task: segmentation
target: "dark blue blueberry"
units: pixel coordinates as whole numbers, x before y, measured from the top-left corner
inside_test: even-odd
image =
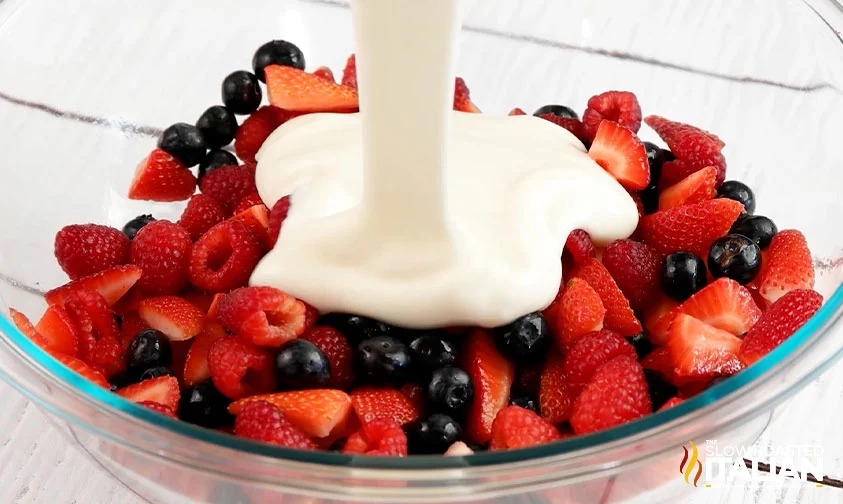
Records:
[[[152,329],[148,329],[139,332],[130,342],[126,352],[126,360],[127,374],[131,377],[139,377],[143,372],[153,368],[163,367],[166,368],[170,366],[172,359],[172,352],[170,343],[167,337],[162,333]]]
[[[510,404],[518,406],[532,411],[538,414],[539,410],[538,401],[533,397],[529,395],[518,395],[511,398]]]
[[[192,386],[182,391],[178,411],[179,416],[183,421],[210,428],[232,424],[233,418],[228,412],[228,407],[231,401],[217,390],[209,380]]]
[[[541,107],[534,112],[533,116],[538,116],[550,114],[564,118],[579,119],[578,114],[574,110],[569,107],[563,105],[549,104]]]
[[[658,200],[659,194],[658,185],[661,175],[663,164],[668,159],[670,152],[662,149],[656,145],[650,142],[644,142],[646,152],[650,171],[650,181],[647,187],[639,192],[644,208],[645,214],[650,214],[658,210]]]
[[[676,387],[667,382],[660,374],[645,368],[644,372],[647,383],[653,411],[657,410],[666,402],[677,395],[678,391]]]
[[[693,253],[680,251],[666,256],[661,273],[661,283],[666,294],[675,299],[683,301],[704,287],[707,281],[707,272],[705,263]]]
[[[150,215],[145,214],[136,217],[125,224],[122,231],[130,240],[134,239],[138,231],[151,222],[157,220]]]
[[[718,239],[711,245],[708,256],[708,266],[714,278],[727,277],[745,285],[754,279],[760,269],[761,263],[761,249],[751,238],[738,234],[731,234]]]
[[[426,419],[414,422],[405,426],[408,443],[408,450],[410,454],[443,454],[453,443],[463,440],[463,431],[461,425],[450,416],[442,414],[434,414]]]
[[[528,364],[543,359],[550,345],[550,333],[549,326],[540,312],[535,312],[520,317],[511,323],[494,329],[495,342],[499,351],[517,363]]]
[[[443,337],[443,334],[438,332],[432,332],[417,337],[411,341],[410,348],[413,353],[413,358],[414,364],[418,370],[426,374],[430,373],[434,370],[443,367],[453,365],[457,360],[457,352],[456,348],[450,340]]]
[[[321,317],[318,321],[318,325],[327,325],[334,328],[345,336],[352,343],[375,337],[391,335],[397,331],[395,327],[380,321],[371,318],[358,315],[339,313],[331,313]]]
[[[259,81],[255,75],[246,71],[235,71],[226,77],[223,82],[221,92],[222,96],[222,100],[226,108],[235,114],[241,115],[253,113],[260,105],[262,98],[262,92]]]
[[[647,355],[653,350],[653,345],[644,333],[640,333],[633,336],[629,341],[634,347],[639,358],[640,359],[644,358]]]
[[[158,140],[158,147],[179,160],[187,167],[191,167],[200,163],[206,154],[207,148],[205,141],[201,133],[197,127],[186,123],[176,123],[165,129]]]
[[[274,364],[275,375],[279,385],[284,388],[291,389],[307,389],[324,387],[330,379],[331,375],[330,362],[322,351],[311,342],[301,339],[294,339],[282,345],[275,357]]]
[[[282,40],[273,40],[261,46],[253,56],[252,65],[255,74],[260,81],[265,82],[265,74],[264,69],[270,65],[277,65],[293,67],[303,71],[306,65],[305,58],[301,50],[293,43]]]
[[[773,221],[767,217],[743,214],[732,226],[730,233],[743,235],[751,239],[762,249],[767,248],[778,231],[777,227]]]
[[[379,336],[362,341],[357,347],[355,358],[359,376],[374,384],[387,384],[396,385],[401,384],[412,378],[412,362],[411,351],[403,342],[388,336]]]
[[[205,141],[206,146],[210,149],[218,149],[227,145],[233,141],[238,128],[238,124],[234,114],[224,106],[217,105],[209,108],[200,116],[196,123],[196,125]]]
[[[756,206],[756,202],[754,193],[748,185],[738,181],[725,181],[719,188],[717,192],[717,198],[725,198],[740,202],[744,205],[747,214],[753,214]]]
[[[458,367],[448,366],[433,371],[427,389],[427,395],[430,407],[434,410],[454,414],[458,414],[464,411],[471,403],[474,397],[474,384],[468,373]]]
[[[198,179],[201,180],[206,175],[212,172],[216,169],[223,166],[230,166],[238,164],[237,158],[232,153],[225,150],[218,149],[209,151],[203,159],[199,166],[198,173]]]

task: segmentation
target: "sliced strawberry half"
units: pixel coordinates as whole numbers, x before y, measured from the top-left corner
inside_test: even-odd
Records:
[[[193,194],[196,188],[196,179],[189,169],[174,157],[160,149],[156,149],[142,161],[137,168],[128,192],[129,199],[168,202],[186,200]]]
[[[681,305],[679,312],[693,317],[707,324],[739,336],[745,334],[758,320],[763,314],[754,301],[751,293],[748,289],[732,279],[726,278],[720,278],[693,295]]]
[[[496,416],[509,402],[510,388],[514,378],[514,365],[499,353],[492,337],[485,331],[479,329],[472,332],[468,337],[462,353],[462,366],[471,377],[474,385],[474,399],[466,415],[465,427],[467,439],[472,443],[483,444],[490,440],[492,432],[492,425]]]
[[[750,365],[766,355],[791,336],[809,320],[822,307],[823,297],[815,291],[798,289],[789,292],[780,298],[767,309],[761,318],[747,334],[743,341],[740,351],[740,358],[744,364]]]
[[[717,173],[715,167],[708,167],[690,175],[678,183],[664,190],[659,197],[659,210],[664,210],[688,204],[696,203],[712,199],[716,196],[716,191],[715,186]]]
[[[148,379],[136,384],[133,384],[117,390],[116,393],[126,399],[136,403],[140,403],[149,401],[163,405],[173,410],[177,410],[180,398],[180,394],[178,380],[172,376],[167,375],[159,377]]]
[[[580,278],[573,278],[568,283],[563,293],[556,313],[554,326],[557,346],[560,351],[564,351],[572,345],[585,334],[602,329],[604,324],[604,318],[607,312],[598,293],[584,280]]]
[[[269,100],[272,105],[288,111],[307,112],[347,112],[356,110],[358,106],[358,96],[356,90],[349,87],[337,84],[292,67],[276,65],[271,65],[265,68],[266,80]]]
[[[680,303],[674,299],[664,294],[660,294],[660,297],[644,312],[643,321],[648,332],[649,340],[655,345],[663,345],[667,343],[669,328],[680,308]]]
[[[251,207],[244,211],[233,216],[231,220],[236,220],[242,222],[246,227],[258,240],[261,244],[265,244],[267,249],[271,246],[272,242],[269,230],[270,225],[269,210],[265,205],[260,204]]]
[[[677,374],[667,347],[656,347],[646,356],[641,361],[643,368],[659,373],[667,382],[677,387],[681,387],[697,383],[708,383],[709,378],[679,377]]]
[[[351,393],[352,406],[360,421],[365,425],[377,420],[387,420],[403,425],[419,419],[419,410],[406,395],[395,389],[383,388],[361,387]]]
[[[204,315],[199,309],[189,302],[176,296],[160,296],[142,301],[139,306],[138,314],[150,327],[163,333],[172,341],[183,341],[188,340],[199,334],[203,327]]]
[[[614,331],[624,336],[633,336],[642,332],[642,328],[628,301],[604,265],[597,258],[590,258],[575,268],[571,275],[574,278],[580,278],[586,281],[599,295],[606,310],[604,321],[604,328]]]
[[[588,152],[589,156],[613,176],[624,187],[631,190],[642,190],[649,184],[650,174],[645,147],[635,134],[628,129],[612,121],[603,120],[600,124],[593,142]]]
[[[83,290],[92,290],[100,293],[105,299],[109,305],[113,305],[135,285],[142,275],[142,270],[135,265],[124,265],[111,268],[87,277],[81,278],[49,291],[45,295],[45,299],[50,306],[63,306],[67,296],[76,291]]]
[[[221,324],[210,321],[206,321],[203,330],[192,341],[186,357],[183,374],[183,378],[185,385],[190,386],[203,381],[211,377],[211,373],[208,364],[208,354],[211,347],[214,342],[228,335]]]
[[[36,345],[48,353],[53,353],[52,347],[45,337],[38,332],[28,318],[22,313],[14,309],[9,310],[12,321],[21,332]]]
[[[98,371],[92,368],[84,362],[74,357],[66,355],[54,355],[54,358],[81,376],[91,381],[97,385],[106,389],[110,389],[110,385],[104,375]]]
[[[70,356],[76,356],[78,351],[78,332],[74,324],[72,319],[65,310],[57,306],[50,306],[45,312],[42,317],[35,326],[35,330],[44,337],[53,352]]]
[[[796,230],[782,230],[774,236],[769,246],[764,252],[762,263],[762,268],[754,282],[761,296],[772,304],[789,292],[796,289],[812,290],[814,285],[815,275],[811,254],[804,235]]]
[[[667,347],[677,377],[708,378],[731,375],[740,371],[744,367],[738,356],[741,345],[741,340],[733,334],[707,324],[686,314],[679,314],[671,325]]]
[[[470,100],[470,91],[465,82],[462,78],[458,77],[455,80],[455,92],[453,108],[456,111],[472,113],[480,113],[480,109]]]
[[[662,210],[642,218],[639,225],[642,240],[664,255],[679,251],[689,251],[700,257],[707,257],[710,246],[716,239],[728,234],[731,227],[744,210],[742,203],[727,198],[720,198],[698,203]]]
[[[283,392],[249,397],[236,401],[229,406],[229,412],[236,415],[248,402],[257,401],[266,401],[278,407],[290,422],[311,437],[322,438],[329,436],[337,426],[345,423],[353,412],[349,395],[339,390],[319,389]]]

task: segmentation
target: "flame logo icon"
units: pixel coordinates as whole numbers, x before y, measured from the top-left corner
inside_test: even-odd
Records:
[[[681,473],[684,477],[685,482],[689,484],[691,483],[690,478],[696,467],[696,474],[693,480],[693,484],[696,488],[699,480],[702,474],[702,468],[701,463],[698,459],[699,452],[696,445],[691,440],[689,443],[692,448],[689,461],[689,450],[683,445],[684,455],[679,467]]]

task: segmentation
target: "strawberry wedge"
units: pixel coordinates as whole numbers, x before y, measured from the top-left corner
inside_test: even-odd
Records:
[[[739,356],[742,340],[728,332],[716,328],[685,314],[679,314],[671,325],[667,347],[677,377],[709,378],[734,374],[744,368]]]
[[[288,66],[270,65],[265,70],[269,101],[274,106],[285,110],[301,112],[349,112],[358,109],[358,95],[356,90]]]
[[[614,177],[624,188],[637,191],[646,188],[650,180],[649,163],[648,165],[646,150],[643,144],[632,131],[612,121],[603,120],[600,124],[595,138],[588,152],[589,156]]]
[[[136,266],[130,265],[123,265],[114,267],[92,275],[78,279],[51,290],[45,294],[45,299],[50,306],[63,306],[66,299],[71,293],[83,290],[91,290],[99,292],[105,299],[109,305],[113,305],[134,286],[142,274],[142,270]]]

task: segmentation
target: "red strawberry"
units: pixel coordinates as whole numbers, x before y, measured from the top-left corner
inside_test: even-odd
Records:
[[[618,124],[635,133],[640,129],[642,114],[637,98],[633,93],[620,91],[609,91],[589,98],[587,110],[583,113],[583,125],[585,136],[589,141],[594,139],[603,120],[607,120]]]
[[[265,68],[267,91],[270,103],[274,106],[290,111],[305,112],[346,112],[358,110],[358,96],[355,89],[328,81],[291,67],[276,65],[271,65]]]
[[[296,115],[274,106],[263,106],[246,118],[237,130],[234,142],[235,152],[240,159],[248,163],[254,163],[256,154],[269,136],[280,126]]]
[[[492,434],[489,449],[493,451],[518,449],[541,445],[561,439],[559,432],[554,425],[531,411],[517,406],[508,406],[497,414],[492,427]]]
[[[200,290],[191,289],[182,292],[180,296],[186,301],[190,303],[200,310],[203,313],[207,314],[213,301],[214,295]]]
[[[684,402],[684,400],[678,397],[674,397],[669,399],[657,410],[660,411],[664,411]]]
[[[509,116],[522,116],[527,115],[525,111],[523,109],[519,108],[515,107],[517,108],[512,109],[508,115]]]
[[[77,290],[91,290],[99,292],[106,300],[108,304],[112,305],[132,288],[142,275],[142,270],[133,264],[114,267],[87,277],[81,278],[59,287],[52,289],[45,294],[45,300],[50,305],[63,306],[68,295]]]
[[[481,111],[470,101],[470,91],[462,78],[458,77],[455,80],[455,91],[453,109],[456,111],[471,113],[478,113]]]
[[[474,386],[475,397],[467,413],[465,422],[466,436],[469,442],[480,444],[488,442],[491,437],[492,424],[498,412],[508,404],[511,384],[514,376],[514,365],[499,353],[492,338],[487,332],[477,329],[467,337],[462,353],[462,368],[471,376]]]
[[[187,285],[188,277],[188,264],[193,246],[189,233],[178,225],[165,220],[159,220],[150,223],[143,227],[137,234],[131,245],[131,255],[132,263],[141,268],[143,273],[137,283],[138,289],[149,295],[177,294]]]
[[[130,313],[124,313],[121,317],[119,340],[124,353],[135,336],[140,332],[144,330],[151,329],[140,317],[137,313],[132,312]]]
[[[220,292],[246,285],[252,272],[263,255],[263,247],[245,225],[237,221],[229,220],[216,225],[197,241],[189,258],[189,281],[198,288],[213,292]]]
[[[278,201],[272,208],[270,212],[269,233],[269,240],[268,245],[271,247],[275,245],[279,235],[284,221],[285,221],[289,211],[290,205],[290,200],[289,196],[285,196]]]
[[[177,224],[188,231],[190,238],[195,241],[199,238],[212,227],[226,219],[226,211],[217,200],[209,196],[200,193],[191,197]]]
[[[662,345],[667,343],[667,337],[670,325],[675,317],[679,312],[680,303],[674,299],[661,293],[655,302],[645,311],[643,318],[644,324],[647,329],[650,341],[655,345]]]
[[[72,319],[64,309],[56,306],[52,306],[47,309],[38,322],[35,327],[35,331],[42,336],[53,354],[62,354],[75,357],[78,352],[78,332],[74,324]]]
[[[554,424],[565,422],[570,418],[577,392],[570,385],[564,371],[564,360],[561,353],[551,352],[547,359],[541,374],[538,397],[539,401],[539,410],[543,418]]]
[[[255,345],[276,348],[302,334],[304,330],[305,308],[302,302],[280,290],[269,287],[247,287],[234,290],[220,301],[217,313],[218,320],[234,334],[251,342]]]
[[[667,347],[656,347],[646,356],[641,361],[642,366],[646,369],[657,372],[669,383],[677,387],[685,387],[699,383],[708,384],[711,378],[706,377],[702,378],[696,377],[679,377],[676,372],[670,353]]]
[[[305,332],[313,329],[320,316],[318,309],[311,305],[303,301],[302,302],[305,306]]]
[[[537,117],[553,123],[567,130],[581,141],[585,142],[585,137],[581,121],[575,118],[564,117],[554,114],[542,114]]]
[[[63,271],[73,280],[96,274],[117,265],[127,264],[129,257],[130,240],[120,231],[110,227],[91,224],[73,225],[64,227],[56,234],[54,250],[55,256]]]
[[[565,285],[564,281],[560,281],[560,285],[556,296],[549,306],[542,311],[544,317],[550,327],[554,328],[557,322],[559,308],[561,303],[561,300],[565,290]],[[564,254],[563,256],[563,262],[564,260]],[[563,264],[563,270],[565,267]]]
[[[648,386],[641,366],[633,356],[621,355],[598,368],[576,401],[571,419],[571,426],[578,436],[614,427],[640,418],[652,412],[652,406],[648,391]]]
[[[258,193],[252,193],[243,198],[236,206],[232,214],[236,215],[242,213],[248,210],[257,205],[264,205],[263,201]]]
[[[355,54],[351,54],[348,59],[345,67],[343,73],[342,77],[341,84],[347,86],[356,90],[358,86],[357,85],[356,58]]]
[[[645,308],[658,296],[661,286],[660,280],[661,260],[656,251],[646,244],[630,240],[617,240],[608,245],[602,255],[603,263],[625,296],[629,301],[632,308],[636,310],[641,310]]]
[[[14,309],[9,309],[12,321],[20,332],[22,333],[36,345],[46,352],[57,355],[61,355],[54,352],[52,346],[44,336],[37,332],[37,331],[28,318],[22,313]]]
[[[210,369],[208,363],[208,356],[210,348],[214,342],[227,336],[227,334],[223,327],[218,323],[206,321],[203,330],[192,340],[186,359],[183,374],[183,378],[185,385],[190,386],[203,381],[211,377]]]
[[[607,312],[597,292],[585,281],[577,277],[569,281],[563,293],[556,313],[555,324],[555,334],[558,338],[556,342],[560,351],[564,351],[585,334],[602,329],[604,322],[604,318]]]
[[[660,253],[664,255],[679,251],[689,251],[701,257],[707,257],[710,246],[716,239],[728,234],[732,225],[744,210],[744,205],[731,199],[720,198],[660,211],[642,218],[639,224],[639,231],[644,242],[652,246]]]
[[[649,183],[650,175],[645,146],[632,131],[611,121],[603,121],[600,125],[592,144],[588,152],[589,156],[614,177],[626,189],[638,191],[646,188]]]
[[[667,346],[677,377],[710,378],[723,375],[727,376],[739,372],[743,367],[738,357],[741,340],[727,331],[718,329],[688,315],[681,313],[674,319],[670,329]]]
[[[260,244],[268,249],[271,241],[269,229],[270,224],[269,211],[266,206],[262,204],[258,204],[242,212],[235,214],[231,219],[243,223],[256,240]]]
[[[714,167],[716,171],[716,187],[720,186],[725,179],[726,163],[721,153],[724,143],[716,136],[693,126],[671,121],[658,116],[648,116],[645,121],[667,144],[670,150],[677,159],[664,164],[660,184],[660,188],[668,187],[694,173],[707,167]]]
[[[103,297],[95,291],[81,290],[73,293],[66,299],[65,308],[77,331],[78,351],[78,357],[95,369],[102,372],[107,378],[120,373],[125,369],[117,324],[112,311]]]
[[[212,299],[211,304],[208,310],[207,315],[208,320],[217,320],[218,316],[219,304],[226,295],[227,294],[219,293],[214,294]]]
[[[739,336],[745,334],[757,321],[761,316],[762,312],[757,306],[749,290],[730,278],[720,278],[693,295],[681,305],[679,312],[693,317],[707,324]]]
[[[324,438],[331,434],[336,427],[344,424],[352,412],[350,396],[342,391],[332,390],[314,389],[316,390],[300,390],[248,397],[232,403],[229,407],[229,412],[237,415],[244,406],[252,401],[266,401],[278,407],[289,421],[309,436],[316,438]]]
[[[676,184],[662,191],[659,197],[659,210],[664,210],[684,205],[691,204],[713,199],[716,195],[716,177],[717,173],[715,167],[707,167],[690,175]]]
[[[198,308],[184,299],[174,296],[162,296],[144,300],[139,304],[138,314],[150,327],[164,333],[170,341],[183,341],[188,340],[199,334],[203,327],[204,315]]]
[[[616,333],[604,330],[585,335],[575,343],[565,357],[564,362],[564,372],[572,389],[577,392],[589,382],[599,367],[620,355],[626,355],[637,358],[635,347],[625,339]]]
[[[361,431],[350,436],[343,450],[347,454],[362,454],[376,456],[396,456],[403,457],[408,454],[407,440],[406,435],[399,424],[386,420],[377,420],[363,426]]]
[[[817,291],[797,289],[789,292],[780,298],[767,309],[755,325],[747,334],[740,349],[740,359],[746,366],[751,365],[770,352],[791,336],[800,328],[821,308],[823,301],[822,297]]]
[[[393,389],[378,389],[370,387],[361,387],[351,392],[351,401],[355,412],[364,426],[372,421],[385,419],[403,425],[419,419],[419,412],[413,403],[401,392]]]
[[[199,183],[201,192],[217,200],[228,213],[232,212],[239,202],[249,195],[257,192],[255,180],[255,164],[247,164],[240,166],[222,166],[205,175]]]
[[[772,304],[791,290],[801,289],[812,290],[814,285],[815,275],[811,254],[804,236],[801,232],[794,230],[784,230],[777,233],[764,253],[761,270],[754,281],[762,297]]]
[[[237,436],[290,448],[313,450],[317,447],[310,438],[298,428],[289,422],[278,407],[266,401],[252,401],[243,407],[236,417],[234,427],[234,434]]]
[[[309,341],[322,351],[330,363],[331,376],[327,385],[331,388],[344,389],[350,388],[355,379],[353,366],[354,362],[354,350],[343,335],[333,328],[326,326],[320,326],[311,329],[301,335],[301,339]]]
[[[605,316],[604,323],[605,328],[619,333],[623,336],[632,336],[640,333],[643,329],[635,316],[627,300],[610,274],[599,260],[592,258],[580,265],[573,271],[571,277],[584,279],[599,295],[607,311]]]
[[[76,358],[65,355],[55,355],[54,358],[81,376],[106,389],[110,389],[110,385],[104,375],[98,371],[93,369],[84,362]]]
[[[136,403],[148,402],[154,402],[167,407],[174,411],[178,408],[180,396],[178,380],[175,377],[167,375],[142,381],[117,390],[116,393],[126,399]]]
[[[321,66],[311,73],[315,76],[317,76],[324,79],[334,83],[336,82],[333,72],[329,67],[325,66]]]
[[[138,403],[138,404],[154,411],[163,415],[173,418],[177,418],[175,411],[171,408],[167,406],[151,401],[142,401]]]
[[[129,199],[168,202],[186,200],[194,193],[196,186],[196,179],[190,170],[174,157],[160,149],[156,149],[141,161],[137,167],[128,192]]]
[[[232,399],[237,399],[258,394],[265,394],[271,392],[275,387],[275,381],[272,360],[272,355],[265,350],[254,346],[239,338],[233,336],[229,336],[216,340],[211,346],[208,353],[208,365],[214,386],[224,395]]]

